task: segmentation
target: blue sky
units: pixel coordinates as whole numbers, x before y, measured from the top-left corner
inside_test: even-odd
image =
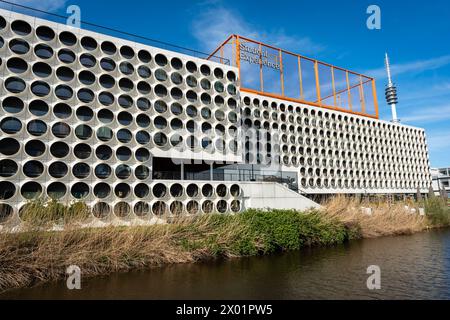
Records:
[[[88,0],[16,0],[16,2],[63,14],[67,5],[76,4],[81,7],[82,20],[87,21],[202,51],[209,52],[230,34],[235,33],[253,38],[336,65],[376,77],[381,119],[390,120],[390,110],[384,100],[384,87],[386,83],[383,60],[385,50],[389,53],[393,67],[394,82],[398,85],[400,103],[398,107],[399,116],[405,124],[422,127],[427,130],[432,166],[441,167],[450,166],[450,40],[450,3],[445,0],[421,1],[368,1],[360,0],[322,1],[318,2],[298,0],[258,1],[211,0],[189,1],[153,1],[131,0],[126,1]],[[371,3],[381,7],[382,30],[369,30],[366,26],[366,9]]]

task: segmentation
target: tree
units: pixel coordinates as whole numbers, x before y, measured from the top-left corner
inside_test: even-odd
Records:
[[[432,186],[429,187],[429,192],[428,194],[429,198],[435,198],[435,194]]]

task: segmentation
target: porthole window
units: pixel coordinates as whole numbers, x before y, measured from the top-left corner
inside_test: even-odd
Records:
[[[137,150],[135,154],[136,159],[140,162],[146,162],[150,160],[150,153],[147,149],[141,148]]]
[[[36,30],[36,34],[41,40],[46,41],[52,41],[55,37],[55,32],[50,28],[46,26],[39,26]]]
[[[83,66],[87,68],[91,68],[95,66],[97,62],[96,61],[95,57],[89,54],[82,54],[80,57],[80,62]]]
[[[147,128],[150,124],[151,120],[150,119],[147,115],[143,114],[140,114],[136,119],[136,123],[137,123],[139,127],[143,128]]]
[[[170,141],[171,145],[174,147],[176,147],[182,144],[183,140],[183,139],[179,134],[175,134],[171,136]]]
[[[120,48],[120,52],[123,58],[124,57],[126,59],[133,59],[135,55],[134,51],[131,47],[127,46],[124,46]]]
[[[194,118],[196,117],[198,113],[196,108],[193,106],[188,106],[186,110],[186,112],[189,117]]]
[[[236,86],[232,85],[234,84],[229,84],[227,88],[228,93],[231,95],[236,95],[237,91]]]
[[[33,65],[33,73],[39,77],[44,78],[46,78],[50,76],[52,72],[52,68],[47,64],[42,62],[38,62]]]
[[[187,98],[189,102],[193,103],[197,101],[197,94],[193,91],[191,90],[186,93],[186,98]]]
[[[148,144],[150,141],[150,137],[149,133],[148,133],[144,131],[139,131],[136,135],[136,140],[139,144],[144,145]]]
[[[140,165],[142,166],[138,166],[135,171],[135,175],[137,179],[142,180],[148,179],[150,175],[150,170],[148,167],[144,166]]]
[[[77,183],[73,185],[71,191],[72,196],[77,199],[82,199],[86,198],[89,194],[90,193],[89,186],[85,183]]]
[[[42,193],[42,187],[39,183],[35,182],[29,182],[25,184],[24,184],[21,189],[21,194],[25,199],[30,200],[37,199]]]
[[[172,98],[177,99],[175,100],[179,100],[183,98],[183,94],[181,90],[178,88],[172,88],[171,90],[171,94]]]
[[[58,53],[58,57],[61,62],[68,64],[70,64],[74,62],[76,58],[75,53],[70,50],[66,49],[61,49]]]
[[[173,103],[171,106],[171,110],[172,114],[175,114],[173,115],[178,116],[182,114],[183,112],[183,108],[181,104],[177,103]]]
[[[148,63],[150,62],[152,58],[150,53],[148,51],[144,50],[140,50],[138,54],[138,57],[140,61],[144,63]]]
[[[132,134],[129,130],[125,129],[122,129],[117,132],[117,139],[122,143],[129,143],[132,139]]]
[[[56,163],[52,163],[49,167],[49,174],[54,178],[60,179],[66,176],[68,172],[68,168],[66,164],[62,162],[54,162]]]
[[[8,178],[13,176],[17,173],[18,169],[18,165],[15,161],[11,160],[1,160],[0,163],[0,177],[4,178]]]
[[[21,20],[17,20],[13,22],[12,21],[11,27],[12,31],[13,31],[17,34],[22,36],[26,36],[30,34],[32,30],[32,29],[29,23],[26,22]]]
[[[70,150],[69,146],[65,143],[61,142],[57,142],[53,144],[50,149],[50,153],[55,157],[60,159],[65,157],[69,154]]]
[[[128,161],[131,157],[131,150],[127,147],[121,147],[117,149],[116,154],[117,159],[118,159],[121,161]]]
[[[33,94],[39,97],[43,97],[48,95],[50,92],[50,87],[47,83],[40,81],[35,81],[31,86],[31,90]]]
[[[27,71],[28,69],[28,65],[23,59],[19,58],[12,58],[7,61],[7,66],[10,71],[14,73],[21,74]]]
[[[123,74],[127,75],[129,75],[133,74],[134,70],[134,68],[132,64],[128,62],[122,62],[119,67],[120,70]]]
[[[207,120],[211,118],[211,110],[208,108],[204,108],[201,110],[201,114],[204,119]]]
[[[132,90],[133,90],[134,86],[133,82],[130,80],[126,78],[123,78],[119,80],[119,86],[121,89],[122,90],[128,92]]]
[[[77,39],[75,35],[74,34],[67,31],[63,31],[59,36],[59,40],[62,41],[60,42],[67,46],[73,46],[77,43]]]
[[[105,124],[111,123],[114,119],[114,115],[113,114],[110,110],[104,109],[103,109],[99,111],[97,116],[100,122],[101,122]]]
[[[48,59],[52,57],[53,55],[53,49],[47,45],[40,44],[35,47],[34,51],[37,57],[41,58],[42,59]],[[65,58],[67,59],[69,58],[65,56],[64,55],[62,59],[60,56],[60,60],[63,62],[66,62],[62,60]],[[63,51],[62,49],[60,52]]]
[[[68,100],[72,98],[73,96],[73,90],[68,86],[64,85],[60,85],[55,88],[55,94],[59,99],[64,100]]]
[[[219,79],[223,79],[224,75],[223,71],[219,68],[216,68],[214,71],[214,76]]]
[[[194,62],[190,61],[189,60],[186,64],[186,68],[190,73],[194,73],[197,72],[197,66]]]
[[[205,76],[210,76],[211,74],[211,68],[210,70],[209,66],[205,65],[202,65],[200,69],[200,72]]]
[[[106,198],[110,195],[111,191],[111,187],[108,184],[104,183],[98,183],[94,188],[94,194],[97,198],[101,199],[105,199]]]
[[[130,167],[127,165],[122,164],[117,167],[115,171],[116,177],[122,180],[124,180],[128,179],[131,175],[132,171]]]
[[[141,183],[135,187],[134,192],[136,196],[137,197],[142,199],[143,198],[147,197],[150,193],[150,189],[147,184]]]
[[[170,124],[172,129],[176,131],[177,130],[181,130],[183,127],[183,122],[179,119],[173,119]]]
[[[157,69],[155,72],[155,78],[159,81],[163,82],[167,80],[168,77],[166,71],[165,71],[162,69]]]
[[[166,112],[168,108],[166,103],[163,101],[161,100],[157,100],[159,101],[156,101],[154,106],[155,110],[159,113],[164,113]]]
[[[115,195],[118,197],[122,199],[126,198],[131,194],[131,190],[130,186],[124,183],[119,183],[115,188]],[[128,211],[128,213],[127,216],[129,213]],[[122,216],[124,215],[119,215]]]
[[[84,163],[78,163],[73,167],[72,171],[73,175],[78,179],[86,179],[90,174],[90,167],[88,164]]]
[[[183,64],[181,60],[178,58],[172,58],[171,62],[171,66],[175,69],[177,70],[181,70],[183,68]]]
[[[116,47],[112,42],[106,41],[102,43],[101,48],[104,53],[108,55],[113,55],[117,52],[117,48]]]
[[[95,83],[96,78],[94,74],[92,72],[88,71],[81,71],[78,77],[80,82],[85,85],[91,85]]]
[[[96,155],[99,160],[103,160],[104,161],[109,160],[112,156],[112,150],[109,146],[103,145],[101,146],[99,146],[96,150]]]
[[[183,80],[183,79],[182,75],[176,72],[175,72],[171,74],[171,80],[174,84],[178,85],[182,84]]]
[[[113,137],[113,132],[110,128],[106,127],[102,127],[97,130],[97,138],[102,141],[105,142],[110,141]]]
[[[126,126],[130,125],[132,123],[133,119],[132,115],[130,113],[126,112],[120,112],[118,116],[118,121],[121,125]]]
[[[95,167],[95,176],[100,179],[106,179],[110,177],[112,172],[112,170],[110,166],[106,164],[101,164]]]
[[[202,79],[201,81],[201,85],[202,89],[206,90],[210,90],[211,88],[211,82],[207,79]]]
[[[79,100],[85,103],[89,103],[93,101],[94,99],[94,94],[91,90],[87,89],[80,89],[77,95]]]
[[[193,76],[189,76],[186,78],[186,82],[188,85],[189,86],[193,88],[197,87],[198,83],[195,77]]]
[[[66,185],[62,183],[58,182],[57,182],[49,185],[49,186],[47,189],[47,193],[50,198],[54,200],[58,200],[62,198],[66,195],[67,191]]]
[[[219,82],[221,81],[216,81],[218,82],[215,82],[214,86],[215,90],[219,93],[223,93],[224,91],[224,87],[223,83]]]
[[[138,72],[139,76],[145,79],[146,79],[150,78],[151,74],[151,70],[147,67],[145,66],[141,66],[138,68]]]
[[[30,49],[30,45],[25,40],[19,39],[12,39],[9,43],[9,47],[11,51],[17,54],[22,55],[28,53]],[[53,51],[52,50],[50,56],[51,57],[53,53]],[[36,47],[36,51],[38,48],[39,47]]]
[[[130,96],[126,95],[121,95],[120,97],[119,95],[118,101],[119,105],[123,108],[127,109],[133,106],[133,100]]]
[[[53,125],[52,130],[52,132],[55,137],[63,139],[69,136],[71,131],[70,126],[65,123],[61,123],[61,122]]]
[[[166,66],[168,62],[167,58],[163,55],[162,54],[158,54],[155,56],[155,60],[156,64],[162,67]]]
[[[160,117],[156,117],[154,121],[154,124],[157,129],[162,130],[166,128],[167,126],[167,122],[165,118],[158,116]]]
[[[233,71],[229,71],[227,74],[227,79],[231,82],[235,82],[236,80],[236,75]]]
[[[211,104],[211,96],[209,94],[205,93],[204,92],[201,96],[201,100],[203,104],[207,105]]]
[[[39,157],[43,155],[45,153],[46,149],[45,145],[43,142],[35,140],[31,140],[33,141],[29,141],[25,146],[25,150],[28,155],[32,157]]]
[[[114,78],[108,75],[102,75],[99,80],[101,86],[103,86],[105,88],[109,89],[115,86],[115,82]]]
[[[60,79],[62,81],[68,82],[73,80],[74,78],[74,73],[71,68],[65,67],[61,67],[57,69],[56,74],[59,80]]]
[[[44,167],[42,163],[38,161],[28,161],[23,167],[23,171],[26,176],[30,178],[36,178],[40,177],[43,173],[44,171]]]
[[[29,133],[34,136],[40,136],[44,135],[47,131],[47,127],[46,123],[40,120],[33,120],[28,123],[27,128],[28,133]]]
[[[24,91],[26,87],[26,85],[24,81],[20,79],[15,77],[10,77],[12,78],[8,78],[5,82],[5,86],[8,91],[12,93],[20,93]]]
[[[0,141],[0,153],[6,156],[11,156],[17,154],[20,148],[20,145],[18,141],[14,139],[10,138],[5,138],[1,140]]]
[[[87,107],[81,107],[77,109],[76,113],[77,117],[79,120],[87,122],[92,120],[93,118],[93,112],[91,108]]]
[[[63,103],[60,103],[54,106],[56,107],[53,108],[53,112],[56,117],[62,119],[66,119],[70,118],[72,114],[72,110],[71,109],[67,104]]]
[[[22,128],[22,124],[21,121],[15,118],[11,117],[9,117],[2,119],[2,121],[0,123],[0,127],[3,132],[7,134],[15,134],[19,132]]]
[[[107,58],[103,58],[100,62],[100,65],[102,69],[108,72],[114,71],[116,67],[116,63],[111,59]]]
[[[75,135],[76,135],[78,139],[83,140],[88,140],[92,135],[92,128],[86,125],[80,125],[76,127],[75,131]]]
[[[85,49],[89,51],[93,51],[98,48],[96,47],[98,46],[96,41],[93,38],[89,37],[83,37],[81,40],[81,44],[83,47]]]
[[[8,97],[3,100],[2,105],[3,108],[6,112],[14,114],[20,113],[24,108],[24,103],[20,98],[14,97]]]
[[[166,145],[167,143],[167,136],[164,134],[159,132],[154,135],[154,141],[156,145],[161,147]]]
[[[137,88],[137,89],[141,94],[146,95],[150,93],[151,92],[151,88],[149,84],[143,81],[142,81],[138,83]]]
[[[148,111],[150,109],[151,105],[150,101],[146,98],[139,98],[137,101],[137,107],[142,111]]]
[[[82,143],[75,146],[74,151],[75,156],[79,159],[83,160],[87,159],[91,156],[92,150],[90,146],[86,144]]]

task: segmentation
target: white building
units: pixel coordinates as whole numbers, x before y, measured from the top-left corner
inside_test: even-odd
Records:
[[[238,212],[249,207],[304,208],[316,205],[301,195],[338,194],[415,194],[418,188],[426,194],[431,183],[426,135],[423,129],[385,122],[361,112],[344,110],[342,101],[347,99],[347,91],[338,90],[335,75],[340,68],[332,67],[334,108],[330,108],[324,98],[317,101],[297,100],[245,89],[242,79],[247,69],[242,65],[232,66],[223,56],[203,59],[45,20],[0,9],[0,223],[19,220],[20,209],[29,201],[39,197],[51,198],[62,202],[83,201],[93,208],[94,216],[102,218],[112,215],[121,218],[136,216],[145,219],[152,215]],[[281,74],[283,89],[289,85],[280,50],[280,59],[275,63],[259,62],[259,68],[270,68]],[[363,87],[374,83],[362,82],[351,88],[347,78],[348,98],[353,91],[364,95]]]

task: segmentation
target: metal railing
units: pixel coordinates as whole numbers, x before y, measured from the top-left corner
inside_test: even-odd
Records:
[[[81,29],[102,34],[141,44],[151,46],[192,56],[198,58],[212,61],[227,65],[230,65],[230,60],[222,57],[212,56],[210,54],[173,44],[139,35],[109,27],[99,25],[91,22],[81,21]],[[11,2],[10,1],[0,0],[0,9],[3,9],[18,13],[40,18],[51,21],[55,23],[66,24],[69,17],[67,16],[57,14],[38,9],[32,7]]]

